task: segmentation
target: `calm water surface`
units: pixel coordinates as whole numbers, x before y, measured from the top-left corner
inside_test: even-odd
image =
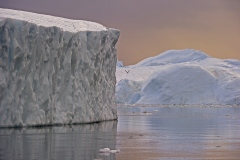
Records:
[[[0,129],[0,160],[44,160],[92,160],[96,159],[109,160],[135,160],[147,159],[152,160],[179,159],[224,159],[228,160],[233,159],[240,159],[240,106],[203,106],[189,106],[185,107],[177,106],[170,106],[134,107],[122,106],[118,108],[119,120],[93,124],[77,125],[71,126],[13,129]],[[98,150],[107,147],[113,149],[118,148],[122,151],[117,154],[100,154]]]

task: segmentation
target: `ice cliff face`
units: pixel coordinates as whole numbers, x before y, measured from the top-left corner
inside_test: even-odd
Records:
[[[171,50],[154,57],[148,58],[135,65],[124,67],[118,67],[116,72],[117,78],[116,93],[117,101],[118,103],[133,104],[206,104],[240,104],[240,61],[231,59],[223,60],[209,57],[209,56],[202,52],[190,49],[184,50]],[[125,70],[129,70],[129,73],[126,73]]]
[[[113,29],[109,29],[99,24],[92,22],[73,20],[50,16],[26,12],[4,9],[0,9],[0,110],[0,127],[13,126],[27,126],[44,125],[85,123],[116,119],[117,115],[115,104],[115,75],[117,58],[115,45],[117,42],[120,31]]]

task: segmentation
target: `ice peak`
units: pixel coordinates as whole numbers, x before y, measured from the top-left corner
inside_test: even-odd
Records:
[[[148,59],[143,60],[134,66],[157,66],[171,63],[175,64],[176,63],[181,63],[195,61],[199,61],[208,58],[210,58],[210,56],[209,56],[203,52],[198,50],[190,49],[184,49],[182,50],[169,50],[159,54],[159,55],[152,57],[146,58]]]

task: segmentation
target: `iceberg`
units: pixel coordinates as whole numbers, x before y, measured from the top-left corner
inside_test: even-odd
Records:
[[[115,87],[116,79],[115,75],[117,59],[115,46],[120,35],[120,31],[115,29],[107,28],[98,23],[79,20],[74,20],[58,17],[8,9],[0,9],[0,127],[29,126],[34,126],[64,124],[90,123],[100,121],[117,119],[117,115],[115,97]]]
[[[131,104],[134,104],[140,97],[138,96],[138,92],[140,92],[142,86],[141,82],[132,81],[127,79],[123,79],[119,81],[116,86],[116,103],[122,103],[120,104],[127,102]]]
[[[135,65],[128,66],[117,68],[116,74],[117,78],[116,93],[117,103],[126,104],[240,104],[240,60],[228,59],[224,60],[211,57],[204,53],[204,52],[191,49],[186,49],[184,50],[173,50],[167,51],[154,57],[151,57],[144,60]],[[129,74],[125,74],[123,70],[130,70]],[[137,89],[133,88],[138,84]]]
[[[123,67],[123,63],[124,62],[120,61],[117,60],[116,68],[117,67]]]
[[[147,58],[136,64],[131,67],[150,66],[156,66],[168,64],[175,64],[179,63],[190,62],[199,61],[204,59],[209,58],[209,56],[203,52],[198,50],[189,49],[186,49],[182,50],[169,50],[162,53],[156,56]]]

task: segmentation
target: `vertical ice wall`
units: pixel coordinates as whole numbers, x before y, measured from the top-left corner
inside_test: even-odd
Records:
[[[4,9],[0,9],[0,127],[13,126],[21,126],[63,124],[85,123],[116,119],[117,115],[115,104],[115,90],[116,50],[115,46],[117,42],[120,32],[114,29],[109,29],[97,23],[77,20],[72,20],[56,17],[20,11]]]

